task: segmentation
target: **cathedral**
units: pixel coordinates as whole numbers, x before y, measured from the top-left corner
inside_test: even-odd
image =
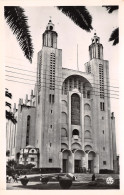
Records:
[[[64,68],[62,66],[62,50],[57,48],[58,33],[54,29],[54,25],[50,19],[45,31],[42,36],[42,49],[38,52],[37,59],[37,74],[36,76],[37,80],[34,91],[32,89],[30,97],[26,96],[25,102],[21,99],[19,100],[17,121],[17,130],[15,136],[14,152],[17,159],[18,158],[20,164],[24,164],[24,161],[35,164],[35,167],[44,168],[60,168],[62,172],[68,172],[73,173],[82,172],[85,170],[91,173],[98,173],[102,169],[114,170],[116,165],[116,154],[115,121],[114,113],[111,113],[110,105],[109,74],[109,62],[103,58],[103,46],[100,42],[100,39],[95,32],[89,47],[89,61],[84,64],[85,68],[85,72]]]

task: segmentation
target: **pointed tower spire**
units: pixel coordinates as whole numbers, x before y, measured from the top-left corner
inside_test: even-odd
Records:
[[[95,31],[93,38],[91,39],[92,41],[91,45],[89,46],[89,50],[90,60],[94,58],[101,59],[103,59],[103,47],[101,43],[100,44],[100,39],[97,35]]]
[[[43,34],[43,46],[55,48],[57,48],[57,38],[58,34],[54,31],[54,24],[52,22],[51,17],[47,25],[45,32]]]

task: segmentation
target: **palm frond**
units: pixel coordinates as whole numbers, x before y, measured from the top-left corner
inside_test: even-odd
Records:
[[[25,16],[24,9],[18,6],[5,6],[4,9],[4,15],[7,23],[12,31],[15,35],[24,54],[29,61],[32,62],[33,52],[32,38],[31,37],[28,24],[27,23],[28,18]]]
[[[12,98],[12,94],[10,93],[6,90],[5,92],[5,96],[10,98],[11,99]]]
[[[91,24],[92,22],[92,17],[88,11],[85,6],[57,6],[58,9],[67,16],[77,25],[81,28],[89,32],[93,29]]]
[[[13,113],[6,110],[6,119],[10,120],[14,123],[12,124],[16,124],[17,122],[17,120],[15,118]]]
[[[109,41],[113,41],[113,45],[115,45],[119,43],[119,28],[115,28],[117,29],[114,29],[109,39]]]
[[[108,13],[111,13],[116,10],[119,9],[119,6],[102,6],[105,7],[107,9]]]

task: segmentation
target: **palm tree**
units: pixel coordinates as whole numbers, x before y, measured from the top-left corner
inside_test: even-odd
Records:
[[[15,36],[16,36],[17,40],[18,41],[21,48],[24,53],[25,57],[31,62],[32,62],[33,52],[33,48],[32,41],[29,29],[29,27],[27,23],[28,18],[25,16],[24,9],[18,6],[5,6],[4,9],[4,15],[7,23]]]
[[[17,164],[17,162],[13,159],[9,160],[8,160],[7,164],[10,168],[14,169]]]
[[[108,13],[112,13],[114,11],[119,9],[119,6],[102,6],[105,7],[107,9]]]
[[[27,23],[28,18],[25,16],[24,9],[19,6],[5,6],[4,9],[4,14],[6,21],[13,33],[16,37],[22,50],[23,51],[26,58],[31,62],[32,62],[33,52],[34,52],[31,35],[30,34],[29,27]],[[81,28],[89,32],[93,29],[91,24],[92,22],[92,17],[89,13],[85,6],[58,6],[56,7],[60,10],[67,16],[77,25]]]
[[[15,123],[16,125],[17,121],[13,113],[9,110],[10,111],[6,110],[6,119],[11,120],[14,125]],[[7,88],[6,88],[5,92],[5,96],[11,99],[12,98],[12,94],[9,92]],[[5,104],[5,106],[9,107],[11,110],[11,104],[10,103],[6,101]]]
[[[92,22],[92,17],[88,11],[85,6],[57,6],[58,9],[67,16],[77,25],[81,28],[89,32],[93,29],[91,24]]]
[[[115,28],[117,29],[114,29],[109,39],[109,41],[113,41],[113,45],[115,45],[119,43],[119,28]]]
[[[6,21],[10,27],[13,33],[16,37],[22,50],[23,51],[26,58],[31,62],[32,62],[33,52],[34,52],[31,35],[30,34],[29,27],[27,23],[28,18],[29,17],[25,16],[25,12],[24,9],[19,6],[5,6],[4,9],[4,14]],[[92,17],[85,6],[57,6],[58,9],[68,17],[78,26],[84,30],[85,30],[88,32],[89,32],[93,29],[92,24]],[[113,41],[113,45],[116,45],[119,41],[119,28],[116,28],[112,33],[109,39],[109,41]],[[112,13],[114,11],[118,9],[118,6],[102,6],[107,8],[108,13]]]
[[[11,120],[12,122],[11,112],[10,111],[6,110],[5,116],[6,114],[6,119]],[[7,88],[5,90],[5,96],[11,99],[12,98],[12,94],[9,92]],[[7,100],[5,103],[6,108],[7,107],[9,107],[9,110],[11,109],[11,102],[10,104]]]
[[[115,28],[117,29],[114,29],[110,36],[109,41],[113,41],[113,45],[115,45],[119,43],[119,28]],[[119,9],[119,6],[102,6],[106,8],[109,14],[113,12],[114,11]]]

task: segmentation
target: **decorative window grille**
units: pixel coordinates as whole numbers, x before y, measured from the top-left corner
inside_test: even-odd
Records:
[[[85,98],[89,98],[90,100],[91,96],[91,92],[89,89],[87,93],[87,89],[85,87],[83,80],[79,77],[74,76],[74,77],[69,78],[64,81],[62,87],[62,94],[67,95],[68,91],[72,91],[74,89],[78,89],[78,90],[82,95],[83,93],[83,97]]]
[[[100,102],[100,110],[103,111],[105,110],[104,102]]]
[[[74,125],[80,125],[80,97],[76,94],[72,94],[71,99],[71,124]]]
[[[42,54],[40,54],[38,64],[38,91],[42,90],[41,89],[41,75],[42,61]]]
[[[55,60],[55,55],[56,54],[52,53],[50,55],[50,90],[55,90],[55,62],[56,58]]]
[[[104,72],[103,65],[101,64],[99,64],[99,75],[100,89],[100,98],[104,99]]]
[[[100,45],[98,45],[98,59],[100,59]]]

